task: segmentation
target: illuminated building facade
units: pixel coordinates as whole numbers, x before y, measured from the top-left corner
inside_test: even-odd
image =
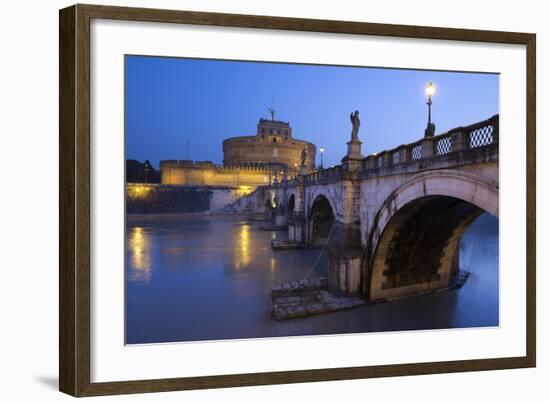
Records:
[[[275,120],[272,113],[272,119],[259,119],[256,135],[231,137],[223,141],[223,166],[218,166],[209,161],[203,162],[196,162],[188,160],[164,160],[160,162],[161,184],[184,185],[229,186],[252,186],[267,185],[286,176],[294,176],[298,174],[302,161],[302,153],[305,148],[305,157],[304,164],[308,172],[314,170],[316,151],[315,145],[309,142],[293,138],[290,123]]]

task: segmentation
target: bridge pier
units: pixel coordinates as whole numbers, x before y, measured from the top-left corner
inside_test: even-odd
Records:
[[[289,241],[301,243],[305,242],[304,234],[305,220],[303,212],[298,212],[294,211],[289,217],[288,222],[288,237]]]
[[[347,143],[348,147],[347,155],[342,160],[342,180],[340,188],[342,206],[340,220],[336,219],[334,223],[333,232],[328,243],[329,256],[328,287],[330,292],[341,295],[358,295],[361,291],[363,257],[364,253],[361,240],[360,217],[361,188],[359,182],[359,173],[362,164],[361,143],[358,139],[352,135],[352,139]]]
[[[340,295],[355,295],[361,292],[362,272],[363,250],[361,243],[361,237],[360,228],[358,223],[350,224],[344,224],[336,221],[333,235],[328,247],[329,260],[328,277],[328,288],[330,292]]]
[[[288,222],[284,205],[280,204],[276,209],[274,214],[273,225],[276,227],[284,227]]]
[[[304,175],[299,175],[295,180],[296,184],[296,188],[288,198],[287,202],[288,202],[287,210],[288,236],[289,241],[302,244],[306,241],[305,233],[306,231],[306,223],[304,209]]]

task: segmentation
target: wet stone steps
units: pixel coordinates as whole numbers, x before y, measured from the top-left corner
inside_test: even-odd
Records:
[[[271,248],[274,250],[284,250],[299,249],[303,249],[308,247],[305,244],[298,242],[286,240],[274,240],[272,241],[271,242]]]
[[[260,230],[267,231],[285,231],[289,228],[287,226],[269,225],[265,226],[263,226],[259,228]]]
[[[284,320],[347,309],[354,308],[360,306],[367,305],[366,301],[358,297],[344,297],[335,295],[327,291],[327,278],[312,278],[301,281],[295,281],[282,284],[272,289],[272,318],[275,320]]]

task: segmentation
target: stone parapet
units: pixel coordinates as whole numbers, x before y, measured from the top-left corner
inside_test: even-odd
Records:
[[[453,163],[459,166],[465,163],[473,163],[477,159],[485,161],[488,157],[491,161],[498,161],[499,116],[495,115],[489,119],[464,127],[457,127],[443,134],[424,138],[418,141],[392,149],[370,155],[362,160],[361,176],[393,174],[400,172],[408,172],[412,169],[421,170],[426,168],[429,159],[430,169],[437,163],[441,164],[441,168],[450,168]]]

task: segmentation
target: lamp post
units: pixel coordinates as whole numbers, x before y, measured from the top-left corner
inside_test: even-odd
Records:
[[[323,159],[324,149],[322,146],[320,149],[320,168],[323,169]]]
[[[425,88],[425,92],[428,98],[427,104],[428,108],[428,121],[427,126],[425,132],[425,137],[429,137],[434,136],[435,132],[435,125],[431,120],[431,115],[432,97],[435,92],[435,87],[431,81]]]
[[[145,183],[148,183],[148,178],[150,170],[150,164],[149,160],[146,160],[144,163],[144,179]]]

